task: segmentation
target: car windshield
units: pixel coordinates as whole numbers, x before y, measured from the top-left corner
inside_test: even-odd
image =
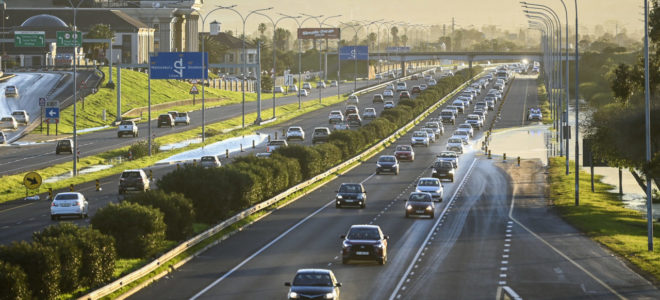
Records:
[[[327,130],[323,129],[316,129],[314,132],[315,135],[327,135],[328,131],[327,133]]]
[[[203,156],[205,157],[201,157],[201,161],[213,161],[213,162],[215,161],[215,157],[209,156]]]
[[[387,105],[391,105],[395,104],[391,101],[388,101],[384,103]]]
[[[288,131],[301,131],[301,129],[299,128],[291,127],[293,128],[289,128]]]
[[[416,137],[426,137],[427,135],[427,133],[425,132],[418,131],[414,133],[413,136]]]
[[[140,177],[140,173],[138,172],[123,172],[121,177],[124,178],[138,178]]]
[[[360,185],[354,184],[344,184],[343,186],[342,184],[339,190],[340,193],[361,193],[362,189],[361,189]]]
[[[470,129],[472,128],[471,125],[466,124],[462,124],[457,128],[466,128],[464,129],[470,128]]]
[[[440,154],[440,158],[441,157],[453,158],[457,156],[456,155],[455,153],[443,152]]]
[[[453,166],[451,162],[445,161],[439,161],[441,162],[436,162],[434,166],[436,168],[452,168]]]
[[[358,240],[379,240],[380,238],[379,234],[377,229],[373,228],[351,228],[351,229],[348,235],[347,234],[347,239]]]
[[[12,112],[12,115],[17,116],[21,116],[25,113],[21,112]]]
[[[74,200],[78,199],[78,195],[76,194],[57,194],[54,200]]]
[[[411,151],[411,147],[409,146],[397,146],[396,151]]]
[[[271,146],[274,145],[284,145],[284,141],[272,140],[274,141],[272,141],[267,144]]]
[[[378,159],[378,162],[395,162],[395,158],[391,156],[383,156]]]
[[[467,119],[470,120],[478,120],[480,119],[479,116],[468,116]]]
[[[426,123],[426,127],[431,128],[437,128],[440,126],[436,123]]]
[[[454,134],[454,135],[459,136],[465,136],[469,135],[469,133],[465,131],[456,131]]]
[[[449,111],[444,111],[440,113],[442,114],[440,115],[447,116],[453,116],[453,112]]]
[[[366,110],[365,108],[365,112],[375,113],[375,109],[371,108],[367,108]]]
[[[437,180],[425,179],[419,181],[418,186],[439,186],[439,182]]]
[[[431,202],[432,200],[430,196],[426,194],[420,193],[414,193],[410,195],[408,201],[419,202]]]
[[[459,139],[453,138],[455,139],[449,139],[448,142],[451,143],[462,143],[462,141],[463,140]]]
[[[12,121],[12,118],[8,117],[3,117],[5,118],[0,119],[0,121]]]
[[[294,279],[293,284],[295,286],[326,286],[330,287],[333,286],[332,281],[328,273],[298,273]]]
[[[130,121],[122,121],[120,125],[132,125],[132,122]]]
[[[178,117],[186,117],[187,115],[187,113],[178,113]]]

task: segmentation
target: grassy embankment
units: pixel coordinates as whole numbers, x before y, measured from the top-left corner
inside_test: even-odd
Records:
[[[551,158],[549,162],[549,169],[550,197],[559,210],[563,218],[595,240],[627,260],[656,282],[660,282],[660,251],[657,246],[653,252],[647,252],[647,223],[642,213],[631,209],[625,208],[617,193],[609,191],[614,187],[601,182],[601,176],[595,175],[595,192],[591,193],[590,184],[590,175],[585,172],[580,172],[580,205],[576,207],[574,203],[574,174],[565,176],[565,161],[560,158]],[[654,227],[656,246],[659,235],[660,225],[656,223]],[[575,167],[571,160],[571,170]]]

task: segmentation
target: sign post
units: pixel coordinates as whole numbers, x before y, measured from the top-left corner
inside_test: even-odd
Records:
[[[14,47],[45,47],[45,31],[14,31]]]
[[[80,31],[72,32],[74,31],[56,31],[56,45],[59,47],[78,47],[82,46],[82,35]]]
[[[199,95],[199,90],[197,88],[195,84],[194,83],[190,90],[189,94],[193,95],[193,105],[195,105],[195,98],[198,93]]]
[[[23,183],[26,188],[26,198],[24,199],[28,199],[29,194],[29,190],[34,190],[39,188],[42,183],[42,178],[38,173],[34,172],[29,172],[24,176]]]
[[[60,109],[59,105],[59,101],[46,101],[45,104],[45,112],[47,124],[47,133],[49,136],[49,127],[50,123],[54,122],[56,124],[56,128],[55,135],[57,135],[58,134],[57,125],[59,121]]]
[[[43,133],[43,121],[44,109],[46,102],[46,98],[42,98],[39,98],[40,114],[40,133]]]

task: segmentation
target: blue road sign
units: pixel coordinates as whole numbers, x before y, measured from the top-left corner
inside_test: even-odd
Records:
[[[344,46],[340,48],[340,60],[368,60],[369,56],[368,51],[368,46]]]
[[[203,68],[202,56],[202,52],[160,52],[155,56],[151,56],[151,62],[150,67],[151,79],[199,79],[208,78],[208,54],[204,55],[206,61],[205,64],[207,68]]]
[[[410,52],[410,47],[388,47],[387,46],[386,51],[390,53],[393,52]]]
[[[46,118],[49,119],[55,120],[59,119],[60,111],[59,107],[47,107],[45,111]]]

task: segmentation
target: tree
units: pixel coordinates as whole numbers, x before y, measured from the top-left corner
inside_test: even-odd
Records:
[[[633,78],[632,69],[629,65],[625,64],[619,64],[614,72],[614,77],[611,83],[611,88],[614,94],[616,100],[625,105],[627,105],[635,89]]]
[[[397,27],[395,26],[391,28],[390,33],[392,36],[393,44],[396,46],[400,45],[399,44],[399,37],[398,35],[399,31]]]
[[[201,49],[201,43],[204,43],[204,50],[208,53],[209,59],[209,63],[218,63],[222,62],[222,58],[223,58],[228,49],[228,46],[221,44],[216,40],[207,34],[200,35],[200,51]]]
[[[85,36],[85,38],[94,39],[112,39],[116,33],[110,28],[110,25],[102,24],[96,24],[91,27],[89,32]],[[105,52],[108,47],[108,43],[92,43],[87,45],[86,50],[89,52],[91,49],[91,54],[89,58],[97,60],[105,60]]]
[[[261,40],[265,40],[265,33],[267,29],[267,25],[264,23],[260,23],[258,26],[258,30],[260,34]]]
[[[403,46],[407,46],[408,38],[409,37],[405,34],[403,35],[402,35],[400,39],[401,39],[401,44],[402,42]]]
[[[291,37],[291,33],[290,31],[283,28],[277,28],[274,35],[275,39],[275,48],[280,51],[289,51],[289,42]]]
[[[376,33],[371,32],[367,37],[368,43],[368,45],[372,48],[376,48],[377,37]]]

